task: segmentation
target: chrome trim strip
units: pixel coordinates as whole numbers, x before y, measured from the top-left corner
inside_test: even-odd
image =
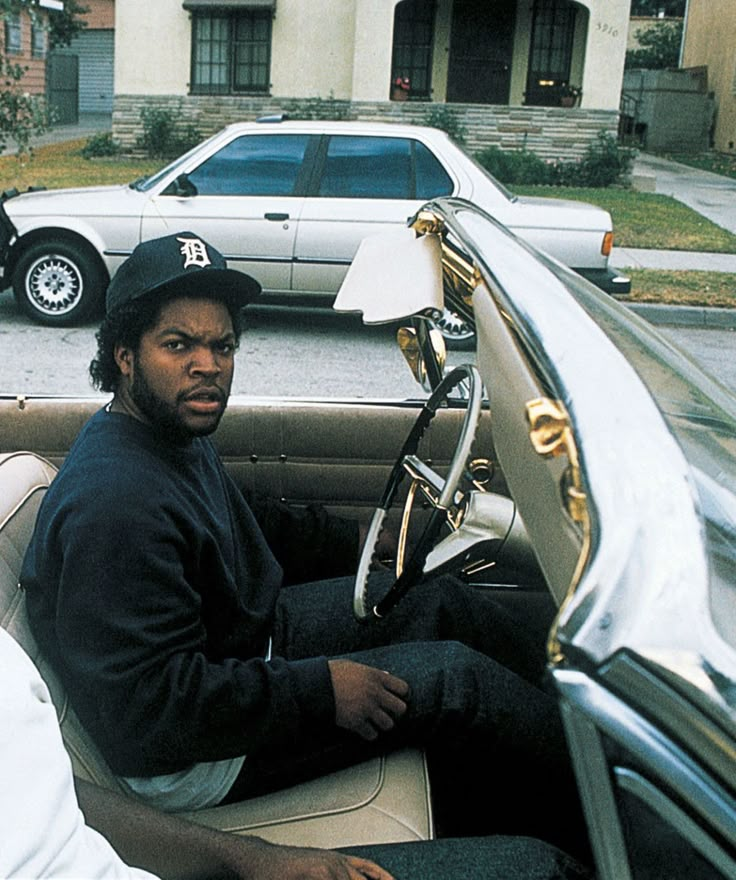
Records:
[[[694,849],[726,877],[736,877],[736,863],[720,845],[661,791],[648,780],[637,773],[628,769],[616,767],[614,773],[618,786],[636,797],[667,822]]]
[[[582,714],[602,733],[628,750],[660,780],[666,781],[667,787],[713,828],[715,833],[736,847],[736,798],[726,790],[700,765],[660,730],[624,702],[582,672],[558,668],[552,671],[564,702]],[[580,761],[584,769],[588,756],[576,749],[573,754],[576,764]]]

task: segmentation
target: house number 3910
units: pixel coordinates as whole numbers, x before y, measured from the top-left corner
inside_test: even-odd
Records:
[[[607,23],[603,22],[598,22],[596,25],[596,30],[613,38],[618,37],[619,33],[619,29]]]

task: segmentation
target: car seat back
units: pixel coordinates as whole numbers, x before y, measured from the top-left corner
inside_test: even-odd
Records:
[[[49,688],[58,716],[64,741],[71,758],[76,776],[108,788],[119,789],[116,778],[79,721],[69,702],[65,691],[58,677],[42,655],[30,628],[26,607],[25,595],[19,584],[20,571],[24,555],[32,534],[39,506],[56,470],[51,464],[33,453],[19,452],[0,455],[0,623],[21,646],[35,663]]]

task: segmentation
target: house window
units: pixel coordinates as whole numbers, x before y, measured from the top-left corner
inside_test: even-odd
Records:
[[[20,14],[16,13],[10,13],[6,15],[5,24],[5,50],[7,54],[20,54],[22,50],[22,38]]]
[[[272,14],[270,9],[240,9],[233,12],[204,13],[198,12],[193,15],[192,47],[192,92],[197,94],[268,93],[270,85],[271,26]]]
[[[535,0],[533,12],[532,41],[527,83],[526,104],[530,105],[547,106],[559,105],[562,85],[569,82],[577,11],[575,5],[567,0]]]
[[[35,58],[44,58],[47,53],[47,33],[45,28],[33,24],[31,33],[32,39],[32,56]]]
[[[408,81],[410,97],[429,98],[431,91],[431,76],[435,11],[435,0],[404,0],[396,6],[394,21],[394,38],[391,81],[394,84],[397,80]]]

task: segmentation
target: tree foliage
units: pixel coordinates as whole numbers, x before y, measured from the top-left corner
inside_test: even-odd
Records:
[[[29,152],[32,137],[44,134],[50,123],[48,111],[43,96],[29,94],[23,87],[23,79],[27,68],[12,57],[0,53],[0,151],[4,150],[11,140],[15,141],[18,154]],[[9,15],[26,12],[34,23],[48,20],[49,36],[49,45],[53,47],[68,45],[75,35],[85,27],[87,23],[80,17],[89,10],[76,0],[66,0],[64,11],[42,9],[37,0],[0,0],[0,20],[4,21]]]
[[[625,67],[629,69],[662,69],[678,67],[682,37],[682,22],[667,22],[663,21],[646,30],[637,30],[635,34],[640,48],[626,51]]]
[[[685,15],[686,0],[632,0],[631,11],[631,16],[658,16],[660,12],[669,17],[681,17]]]

